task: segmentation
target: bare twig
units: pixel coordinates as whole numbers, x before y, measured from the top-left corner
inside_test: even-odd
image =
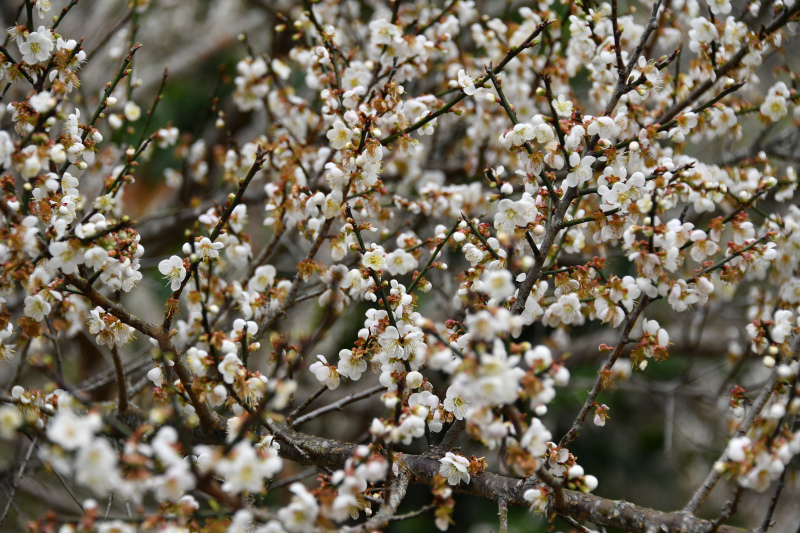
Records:
[[[508,504],[504,499],[500,498],[498,501],[498,513],[500,524],[500,533],[508,533]]]
[[[340,400],[311,412],[292,421],[290,427],[294,428],[300,425],[332,411],[340,410],[350,404],[367,398],[386,389],[382,385],[378,385],[359,393],[353,393]]]
[[[27,467],[31,459],[33,451],[36,447],[39,438],[38,433],[33,439],[20,466],[16,476],[12,477],[10,493],[2,514],[0,517],[0,525],[3,522],[9,510],[17,488],[18,484],[22,478]]]
[[[764,406],[772,395],[778,378],[776,371],[773,371],[768,383],[764,386],[760,394],[751,407],[745,419],[739,427],[736,433],[737,437],[745,435],[752,427]],[[705,501],[708,496],[716,486],[722,475],[722,471],[712,467],[703,483],[696,491],[682,511],[688,513],[695,514]],[[727,448],[715,463],[723,463],[728,460]],[[795,340],[795,345],[800,336],[799,334]]]
[[[599,393],[602,389],[607,379],[607,373],[614,364],[628,341],[628,337],[637,320],[645,308],[652,301],[646,295],[642,295],[636,308],[629,314],[615,350],[609,356],[593,387],[589,393],[585,402],[581,410],[573,423],[572,428],[564,435],[558,445],[562,447],[568,447],[580,433],[581,429],[586,418]]]

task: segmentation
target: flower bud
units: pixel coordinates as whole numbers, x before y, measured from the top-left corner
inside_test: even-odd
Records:
[[[411,389],[417,389],[422,385],[423,381],[423,377],[420,372],[416,371],[412,371],[407,374],[406,378],[406,382]]]

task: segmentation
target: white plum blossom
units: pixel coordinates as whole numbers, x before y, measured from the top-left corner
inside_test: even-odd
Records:
[[[612,420],[609,409],[644,381],[632,373],[686,367],[685,388],[676,391],[674,454],[696,462],[698,436],[711,449],[732,435],[714,472],[754,491],[766,491],[791,469],[800,450],[796,385],[800,364],[791,353],[800,323],[800,214],[796,157],[800,109],[793,52],[798,2],[673,1],[658,18],[658,37],[650,35],[649,6],[539,2],[399,2],[263,2],[278,17],[266,26],[248,2],[132,2],[130,15],[147,23],[136,35],[125,24],[92,50],[97,68],[85,74],[81,39],[115,23],[90,3],[16,2],[28,7],[7,30],[0,71],[0,366],[10,391],[0,397],[0,430],[7,478],[61,501],[74,483],[83,513],[57,513],[30,526],[121,533],[145,530],[176,532],[195,527],[232,533],[306,533],[383,527],[388,511],[410,507],[400,481],[427,482],[432,492],[435,527],[466,529],[457,492],[468,490],[498,500],[493,488],[515,483],[518,504],[552,514],[557,488],[543,481],[549,473],[567,490],[589,493],[599,484],[577,461],[598,431],[641,441],[636,423],[649,402],[632,401]],[[220,71],[216,90],[185,78],[158,85],[157,62],[186,66],[219,58],[235,63],[235,73]],[[599,378],[579,418],[581,441],[559,445],[545,415],[585,403],[588,377]],[[662,531],[679,513],[649,513],[642,527]],[[726,394],[713,406],[691,391],[703,387]],[[321,478],[282,464],[285,458],[324,472]],[[31,515],[48,510],[48,501],[26,498]],[[736,520],[751,524],[753,505],[743,501]],[[709,364],[685,366],[694,351],[702,351]],[[131,47],[156,36],[165,41],[156,49]],[[767,399],[763,409],[747,409],[757,394]],[[313,431],[299,432],[296,422],[313,419]],[[481,474],[487,449],[494,474]]]
[[[464,69],[458,71],[458,84],[466,95],[471,96],[476,93],[476,88],[472,79],[466,72]]]
[[[275,277],[277,272],[274,266],[270,265],[263,265],[256,268],[256,269],[252,278],[248,282],[248,288],[258,292],[262,292],[273,285],[274,285]]]
[[[385,256],[386,264],[387,269],[391,275],[403,275],[414,270],[418,265],[417,259],[411,254],[402,249],[398,249]]]
[[[4,405],[0,407],[0,439],[11,440],[16,436],[17,429],[21,427],[23,423],[23,417],[16,405]]]
[[[118,459],[117,453],[106,438],[92,438],[88,444],[77,449],[75,461],[75,480],[83,486],[90,487],[96,494],[104,496],[119,483],[119,473],[117,469]]]
[[[502,269],[492,272],[488,272],[482,277],[481,284],[481,290],[487,293],[493,299],[499,301],[503,301],[512,295],[516,291],[511,272],[506,269]]]
[[[381,246],[373,244],[371,249],[365,252],[363,255],[361,263],[364,268],[369,268],[376,271],[386,268],[387,263],[385,251]]]
[[[157,500],[162,501],[177,502],[189,491],[193,489],[196,485],[195,476],[181,464],[172,464],[162,475],[153,477],[153,484],[155,487],[155,495]]]
[[[173,291],[177,291],[186,277],[186,269],[183,261],[180,257],[172,255],[169,259],[161,261],[158,266],[159,270],[164,276],[170,280],[170,286]]]
[[[224,243],[218,241],[213,243],[208,237],[203,237],[196,243],[195,247],[199,256],[204,259],[214,259],[219,258],[219,250],[224,247]]]
[[[50,422],[47,427],[47,436],[50,441],[61,446],[64,450],[73,451],[88,446],[92,441],[95,435],[102,427],[102,420],[99,414],[93,414],[89,416],[81,416],[67,409],[58,413]]]
[[[123,111],[125,118],[129,121],[134,122],[138,120],[141,116],[141,109],[134,101],[130,100],[125,103],[123,107]]]
[[[469,467],[470,463],[468,459],[460,455],[453,454],[452,452],[446,452],[445,457],[439,460],[441,464],[439,474],[446,478],[448,483],[453,486],[458,485],[462,482],[469,484],[470,480]]]
[[[777,310],[774,315],[774,321],[775,325],[770,329],[770,335],[773,341],[781,345],[792,330],[792,325],[791,321],[793,313],[789,310]]]
[[[531,124],[525,123],[521,123],[514,126],[512,130],[504,134],[500,139],[501,144],[507,147],[513,146],[518,147],[536,138],[535,128]]]
[[[345,126],[345,124],[340,120],[336,120],[331,128],[326,135],[334,149],[340,150],[344,148],[346,144],[350,141],[353,135],[353,131]]]
[[[316,498],[299,482],[295,482],[288,488],[294,495],[288,506],[284,506],[278,511],[277,515],[285,529],[291,533],[303,533],[309,531],[313,531],[313,526],[319,514],[319,505]]]
[[[402,35],[402,30],[397,26],[384,19],[379,19],[369,22],[369,28],[371,32],[371,43],[374,45],[390,45],[401,39]]]
[[[339,374],[347,377],[356,382],[366,370],[368,365],[366,359],[362,357],[355,357],[352,351],[347,349],[344,349],[339,352],[339,360],[337,366],[337,370]]]
[[[22,55],[22,60],[30,65],[33,65],[45,61],[50,58],[51,53],[54,47],[53,36],[51,31],[44,26],[39,26],[36,31],[30,32],[25,40],[18,46]]]
[[[520,440],[520,444],[525,448],[527,448],[534,457],[539,457],[545,454],[547,450],[547,442],[552,439],[552,435],[538,418],[533,417],[527,430]]]
[[[470,405],[464,398],[460,391],[456,387],[452,386],[447,389],[446,397],[443,403],[444,409],[454,414],[457,419],[462,420],[467,416]]]
[[[57,101],[49,91],[43,91],[34,95],[29,98],[29,103],[36,112],[41,114],[46,113],[51,110],[57,105]]]
[[[244,371],[241,361],[235,353],[227,353],[223,359],[218,365],[218,369],[223,378],[226,383],[231,384],[235,381],[237,376],[241,375]]]
[[[787,107],[785,98],[778,94],[769,94],[764,100],[759,109],[762,114],[768,117],[771,121],[776,122],[787,114]]]
[[[571,100],[566,99],[564,95],[562,94],[558,96],[557,100],[553,101],[552,104],[558,115],[562,117],[567,117],[571,116],[573,109],[573,104]]]
[[[731,12],[732,7],[730,1],[731,0],[711,0],[708,2],[710,11],[716,15],[725,15]]]
[[[324,384],[331,390],[338,388],[340,381],[339,373],[336,367],[328,365],[326,358],[322,355],[317,355],[318,360],[309,366],[309,371],[313,373],[319,382]]]
[[[282,460],[277,454],[276,450],[270,446],[260,446],[267,458],[262,458],[250,442],[244,440],[235,445],[232,451],[232,459],[227,459],[216,464],[216,471],[226,479],[221,488],[230,493],[237,494],[245,491],[256,494],[264,488],[265,480],[273,477],[282,467]]]
[[[73,274],[77,273],[78,266],[84,263],[85,258],[84,254],[80,248],[76,246],[74,242],[56,241],[49,245],[48,250],[52,257],[50,261],[50,267],[59,269],[66,274]]]
[[[690,40],[689,45],[690,50],[694,52],[699,52],[703,44],[709,43],[719,38],[718,32],[715,26],[708,20],[702,17],[697,17],[692,20],[691,23],[692,30],[689,31]]]
[[[45,316],[49,315],[52,309],[51,305],[41,293],[35,295],[26,297],[25,302],[24,311],[25,315],[33,319],[38,322],[44,320]]]
[[[595,162],[596,158],[592,156],[586,156],[582,158],[579,154],[573,153],[570,157],[569,161],[571,169],[564,182],[567,187],[578,187],[590,180],[593,174],[592,165]]]

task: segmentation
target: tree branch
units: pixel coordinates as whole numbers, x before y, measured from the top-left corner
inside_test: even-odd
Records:
[[[685,533],[708,533],[714,524],[683,512],[664,512],[642,507],[623,501],[610,500],[594,495],[563,489],[564,503],[556,514],[636,533],[646,533],[652,531],[681,531]],[[296,446],[304,451],[306,458],[301,457],[294,448],[282,446],[280,452],[283,457],[304,464],[312,464],[333,470],[342,468],[357,445],[284,430],[283,436],[292,440]],[[469,484],[462,483],[453,488],[454,491],[494,501],[505,500],[509,506],[527,507],[531,504],[523,498],[525,490],[536,486],[532,479],[517,479],[486,472],[473,475]],[[431,456],[403,454],[396,457],[399,472],[395,478],[397,486],[392,487],[392,496],[386,507],[392,507],[395,496],[405,492],[406,475],[409,483],[431,485],[439,472],[440,462]],[[741,529],[723,525],[717,530],[721,533],[744,533]]]
[[[736,437],[740,437],[746,434],[753,425],[764,406],[771,396],[778,378],[777,372],[773,370],[771,377],[750,409],[745,419],[739,427],[736,433]],[[723,472],[717,469],[712,467],[703,483],[694,494],[689,502],[684,508],[683,512],[694,514],[702,505],[708,496],[715,487],[721,478]],[[714,464],[728,461],[727,448]],[[800,338],[800,334],[796,337],[795,344]]]

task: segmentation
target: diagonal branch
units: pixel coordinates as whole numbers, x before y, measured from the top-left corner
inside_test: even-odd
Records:
[[[401,466],[399,466],[399,472],[393,477],[389,488],[390,492],[388,502],[383,504],[377,514],[365,523],[358,527],[343,529],[346,533],[366,533],[381,530],[391,522],[404,498],[411,480],[410,472]]]
[[[337,401],[293,420],[289,425],[293,428],[318,417],[330,412],[339,410],[348,405],[366,398],[385,390],[385,386],[378,385],[364,391],[357,393],[353,393]]]
[[[686,107],[699,98],[720,80],[724,78],[728,73],[738,67],[742,60],[749,51],[750,47],[749,43],[745,42],[733,55],[726,63],[715,70],[712,76],[693,90],[685,99],[677,103],[660,117],[656,122],[662,124],[669,122],[676,116]],[[790,8],[784,9],[780,16],[761,32],[763,36],[773,33],[785,25],[792,16],[800,10],[800,3],[796,3]]]
[[[628,78],[636,65],[639,57],[643,51],[646,43],[649,37],[658,25],[658,12],[663,0],[657,0],[653,5],[651,16],[637,46],[633,52],[629,57],[628,63],[619,76],[614,92],[605,109],[603,115],[610,115],[628,87]],[[618,52],[620,60],[622,55]],[[616,9],[614,12],[616,18]]]
[[[579,414],[576,418],[571,428],[560,441],[559,446],[564,447],[568,447],[580,433],[582,427],[589,412],[597,397],[604,385],[606,378],[605,373],[608,372],[617,360],[628,340],[628,338],[638,318],[645,308],[650,302],[650,298],[643,294],[637,306],[632,312],[631,312],[615,349],[611,354],[605,364],[587,398]]]
[[[777,372],[773,371],[771,377],[750,409],[746,418],[739,427],[736,433],[736,438],[745,435],[753,425],[767,402],[772,395],[778,378]],[[724,473],[716,468],[712,468],[703,483],[693,495],[691,499],[684,508],[684,512],[694,514],[703,504],[708,496],[718,483]],[[728,461],[727,448],[715,463],[722,463]],[[799,335],[796,339],[800,339]]]

